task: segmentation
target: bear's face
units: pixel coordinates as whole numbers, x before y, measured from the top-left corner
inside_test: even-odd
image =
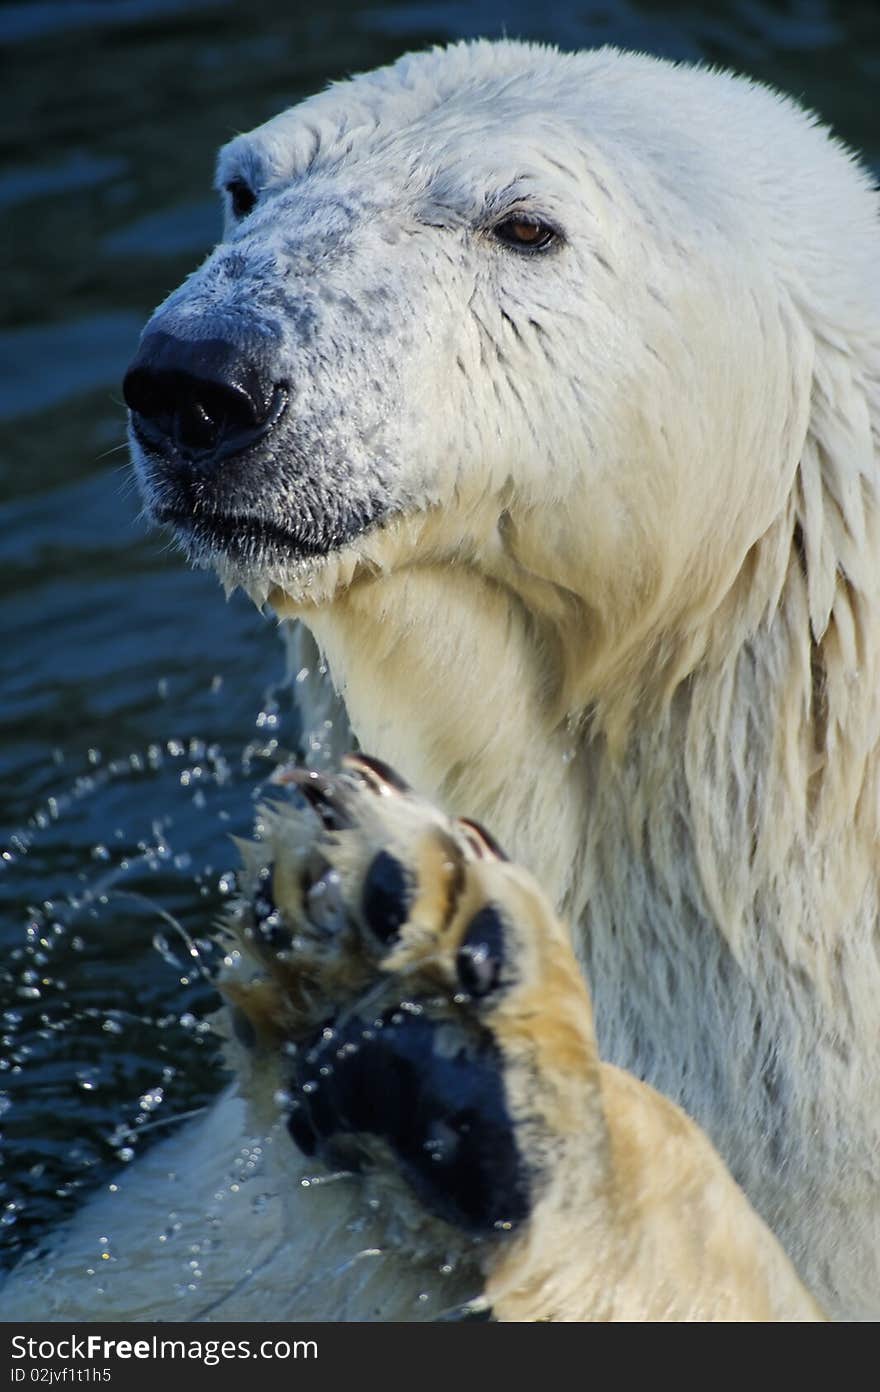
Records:
[[[254,381],[272,419],[255,441],[241,432],[228,446],[222,423],[217,437],[186,437],[180,397],[160,401],[164,424],[142,396],[134,395],[133,442],[139,477],[153,519],[171,524],[193,561],[218,563],[249,588],[266,578],[288,590],[320,570],[323,559],[351,547],[365,555],[387,525],[443,511],[455,548],[476,527],[475,546],[491,546],[509,504],[545,508],[548,474],[558,500],[569,494],[585,461],[584,393],[592,394],[599,414],[608,383],[589,386],[583,364],[599,325],[582,326],[571,302],[571,284],[590,275],[597,234],[569,172],[553,165],[543,151],[566,144],[562,130],[534,135],[531,112],[519,112],[512,146],[507,115],[479,131],[447,114],[427,131],[394,131],[379,145],[367,138],[345,159],[332,151],[312,169],[288,170],[267,128],[233,142],[221,157],[219,177],[227,207],[225,238],[201,268],[162,304],[146,329],[141,359],[161,391],[172,374],[193,374],[190,402],[219,416],[208,395],[214,379]],[[568,365],[554,358],[559,328],[579,344]],[[233,357],[217,368],[216,344],[231,344]]]
[[[220,156],[218,179],[228,212],[224,239],[209,258],[154,314],[126,382],[136,466],[150,516],[173,527],[188,556],[263,601],[280,595],[295,605],[330,602],[356,578],[454,562],[513,592],[533,611],[577,605],[612,642],[651,642],[687,610],[714,607],[789,488],[805,421],[808,378],[785,340],[795,332],[757,247],[760,228],[743,229],[734,182],[647,87],[641,97],[606,81],[599,55],[583,55],[597,70],[582,73],[542,50],[500,44],[486,69],[486,50],[432,52],[329,90],[231,143]]]

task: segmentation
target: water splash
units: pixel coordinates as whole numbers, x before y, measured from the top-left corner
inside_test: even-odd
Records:
[[[0,845],[0,877],[7,903],[20,904],[3,936],[4,951],[0,977],[0,1266],[9,1265],[31,1247],[79,1202],[82,1192],[103,1181],[181,1119],[195,1116],[223,1084],[216,1038],[207,1018],[219,1003],[211,981],[219,959],[213,928],[224,901],[235,892],[237,859],[229,834],[251,835],[256,801],[279,790],[266,787],[276,766],[320,744],[321,732],[302,733],[291,684],[269,686],[253,718],[252,734],[238,745],[184,733],[108,759],[95,739],[74,768],[62,749],[52,755],[59,784]],[[113,820],[140,801],[144,825]],[[101,829],[98,838],[78,841],[84,824]],[[222,699],[223,680],[211,677],[209,695]],[[168,696],[168,683],[160,678],[157,694]]]

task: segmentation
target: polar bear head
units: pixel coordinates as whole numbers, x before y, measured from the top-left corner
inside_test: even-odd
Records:
[[[859,480],[871,463],[866,387],[848,346],[877,361],[873,204],[864,175],[813,120],[785,99],[743,80],[606,49],[572,56],[529,44],[479,42],[423,53],[333,87],[231,142],[220,155],[218,181],[227,208],[224,238],[208,259],[153,315],[126,381],[136,465],[151,517],[172,527],[189,557],[282,610],[317,616],[369,580],[450,566],[508,594],[536,638],[558,716],[613,709],[615,694],[676,689],[711,649],[718,614],[729,651],[732,594],[743,635],[757,627],[777,602],[790,567],[806,561],[810,622],[824,633],[833,605],[840,547],[859,526]],[[839,499],[839,536],[829,551],[827,489]]]

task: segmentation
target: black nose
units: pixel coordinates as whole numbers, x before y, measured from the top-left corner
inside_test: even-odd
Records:
[[[287,398],[283,384],[273,382],[263,366],[247,359],[235,346],[223,340],[186,341],[156,330],[146,336],[122,383],[125,400],[133,415],[133,427],[149,443],[166,448],[170,443],[178,453],[192,460],[209,456],[215,460],[243,451],[268,431],[277,419]]]

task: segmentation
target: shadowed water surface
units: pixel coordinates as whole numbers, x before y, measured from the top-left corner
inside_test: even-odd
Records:
[[[331,0],[314,7],[257,0],[39,0],[0,5],[0,52],[4,94],[0,183],[2,318],[0,325],[0,776],[2,957],[0,961],[0,1260],[8,1263],[144,1145],[208,1099],[224,1081],[205,1014],[212,1008],[210,927],[231,884],[229,832],[246,833],[262,779],[299,738],[274,627],[239,596],[227,604],[212,577],[188,572],[163,541],[143,528],[127,470],[119,380],[146,315],[210,247],[220,225],[210,180],[216,145],[338,76],[391,60],[407,48],[479,34],[531,37],[574,47],[610,42],[680,59],[709,59],[778,85],[814,107],[877,168],[880,158],[880,11],[875,0],[741,0],[709,6],[629,0],[557,4],[371,3]]]

